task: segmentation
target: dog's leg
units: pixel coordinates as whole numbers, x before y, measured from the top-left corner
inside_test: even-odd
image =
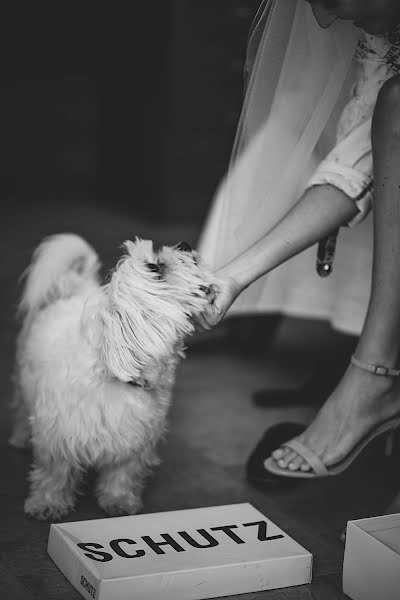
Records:
[[[123,514],[134,514],[140,511],[142,507],[142,494],[145,478],[149,473],[151,467],[157,465],[159,461],[155,453],[151,448],[146,450],[127,460],[100,468],[96,492],[97,499],[100,506],[104,511],[111,515],[115,516]]]
[[[75,501],[76,491],[79,475],[78,470],[65,460],[60,458],[59,460],[41,460],[35,463],[30,474],[30,480],[31,484],[29,496],[25,502],[25,513],[33,517],[43,520],[51,519],[56,520],[66,515],[73,508]]]
[[[14,389],[14,395],[11,408],[13,412],[13,426],[11,435],[9,439],[9,444],[17,448],[26,448],[30,446],[31,428],[29,421],[29,415],[28,410],[24,401],[23,395],[18,385],[16,385]]]

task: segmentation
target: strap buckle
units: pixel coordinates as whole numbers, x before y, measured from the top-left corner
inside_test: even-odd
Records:
[[[382,366],[374,366],[374,372],[376,375],[387,376],[389,373],[389,368]]]

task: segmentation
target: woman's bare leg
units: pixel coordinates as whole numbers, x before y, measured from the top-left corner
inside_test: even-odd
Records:
[[[374,200],[374,253],[371,294],[365,324],[355,354],[362,361],[390,367],[399,367],[400,351],[400,76],[395,76],[384,85],[379,95],[373,119],[372,141],[375,185]],[[377,424],[400,413],[400,379],[376,376],[350,365],[340,383],[319,412],[315,420],[298,439],[317,454],[327,467],[341,460],[361,437]],[[293,470],[309,470],[308,464],[294,452],[282,447],[272,455],[281,467]]]

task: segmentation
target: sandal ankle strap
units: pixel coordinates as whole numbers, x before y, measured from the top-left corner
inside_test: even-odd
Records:
[[[395,369],[383,366],[366,363],[358,360],[353,354],[351,358],[351,363],[356,366],[364,370],[372,373],[379,376],[384,376],[388,377],[393,376],[395,377],[400,375],[400,369]]]

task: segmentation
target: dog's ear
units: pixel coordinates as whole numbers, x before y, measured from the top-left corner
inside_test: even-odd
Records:
[[[113,375],[122,381],[129,381],[148,378],[148,372],[154,373],[173,352],[176,344],[186,335],[192,333],[194,326],[184,308],[176,298],[173,290],[167,283],[157,281],[140,260],[136,261],[127,255],[118,265],[105,289],[107,302],[101,311],[102,331],[102,339],[101,343],[103,359],[107,367]]]
[[[114,303],[110,303],[108,307],[103,309],[101,313],[102,325],[101,351],[104,362],[111,373],[121,381],[137,381],[143,378],[143,372],[147,364],[152,361],[152,355],[149,351],[150,342],[144,333],[144,323],[137,305],[133,302],[127,311],[125,307],[118,306]]]
[[[92,295],[85,304],[81,319],[81,331],[84,338],[98,354],[106,371],[121,380],[127,382],[131,381],[140,382],[144,379],[143,372],[146,365],[149,361],[144,347],[145,343],[136,332],[143,331],[143,325],[140,321],[139,314],[133,301],[128,313],[123,306],[110,301],[107,285],[98,292]]]

